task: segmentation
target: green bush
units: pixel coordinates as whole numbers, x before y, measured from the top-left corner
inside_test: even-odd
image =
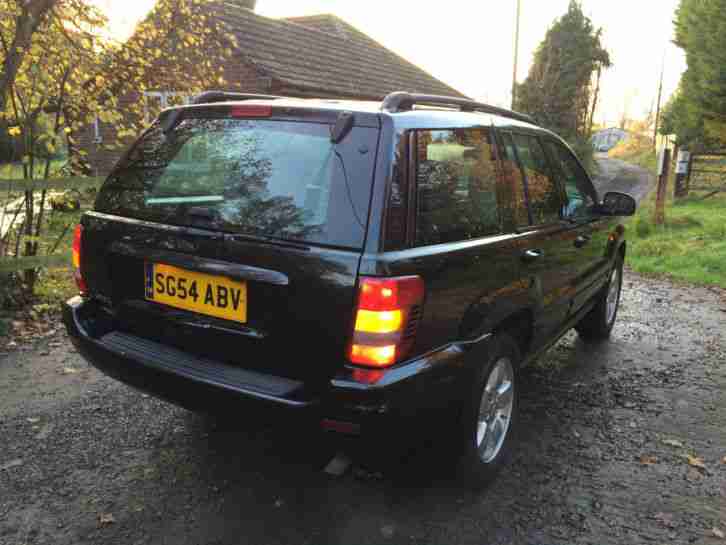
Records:
[[[635,232],[639,238],[646,238],[650,235],[652,231],[652,227],[650,222],[644,215],[638,215],[635,220]]]

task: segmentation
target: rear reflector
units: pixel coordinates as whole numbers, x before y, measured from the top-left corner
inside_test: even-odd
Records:
[[[406,277],[384,278],[361,277],[359,287],[359,296],[352,342],[350,347],[349,358],[352,363],[369,367],[380,368],[389,366],[403,359],[413,344],[419,307],[423,303],[424,293],[424,284],[422,279],[416,275]]]
[[[263,105],[246,105],[242,106],[233,106],[230,110],[230,116],[236,118],[245,118],[268,117],[272,116],[272,107]]]
[[[384,371],[379,369],[357,368],[352,370],[352,376],[353,380],[359,383],[363,384],[372,385],[377,384],[384,375]]]
[[[360,425],[354,423],[329,419],[323,419],[321,422],[321,426],[324,430],[329,431],[346,434],[355,435],[360,434]]]

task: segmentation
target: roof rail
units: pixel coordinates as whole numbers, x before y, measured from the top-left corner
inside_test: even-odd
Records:
[[[239,93],[218,91],[206,91],[196,96],[191,100],[190,104],[195,105],[199,104],[225,102],[233,101],[254,100],[267,100],[283,98],[282,96],[271,95]]]
[[[463,98],[435,95],[415,94],[404,92],[394,92],[387,95],[384,99],[381,105],[381,110],[391,113],[394,113],[411,110],[415,104],[420,104],[434,106],[442,106],[457,107],[462,111],[475,111],[489,113],[533,124],[537,124],[535,120],[529,115],[490,105]]]

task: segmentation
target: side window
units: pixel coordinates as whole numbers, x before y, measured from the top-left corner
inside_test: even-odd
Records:
[[[579,163],[569,150],[561,144],[548,139],[545,144],[565,188],[567,196],[566,217],[579,217],[586,216],[590,207],[594,205],[597,198],[596,193],[586,173]]]
[[[529,135],[515,134],[514,141],[520,161],[525,171],[528,200],[534,224],[538,225],[556,222],[560,219],[560,214],[562,206],[561,197],[557,184],[550,174],[546,157],[538,138]]]
[[[417,164],[416,168],[417,194],[416,245],[421,246],[469,239],[499,232],[499,223],[496,194],[496,165],[492,147],[491,132],[487,129],[458,129],[454,130],[427,130],[417,131]]]
[[[500,140],[504,149],[502,154],[502,167],[501,202],[506,203],[502,210],[506,225],[511,225],[519,227],[530,225],[524,188],[524,179],[522,171],[517,162],[512,134],[504,132],[499,132]]]

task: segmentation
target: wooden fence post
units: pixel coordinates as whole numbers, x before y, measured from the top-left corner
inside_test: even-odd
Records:
[[[661,152],[658,164],[658,181],[656,203],[655,214],[654,221],[655,225],[661,225],[665,223],[665,204],[668,178],[670,169],[670,162],[671,150],[666,147]]]

